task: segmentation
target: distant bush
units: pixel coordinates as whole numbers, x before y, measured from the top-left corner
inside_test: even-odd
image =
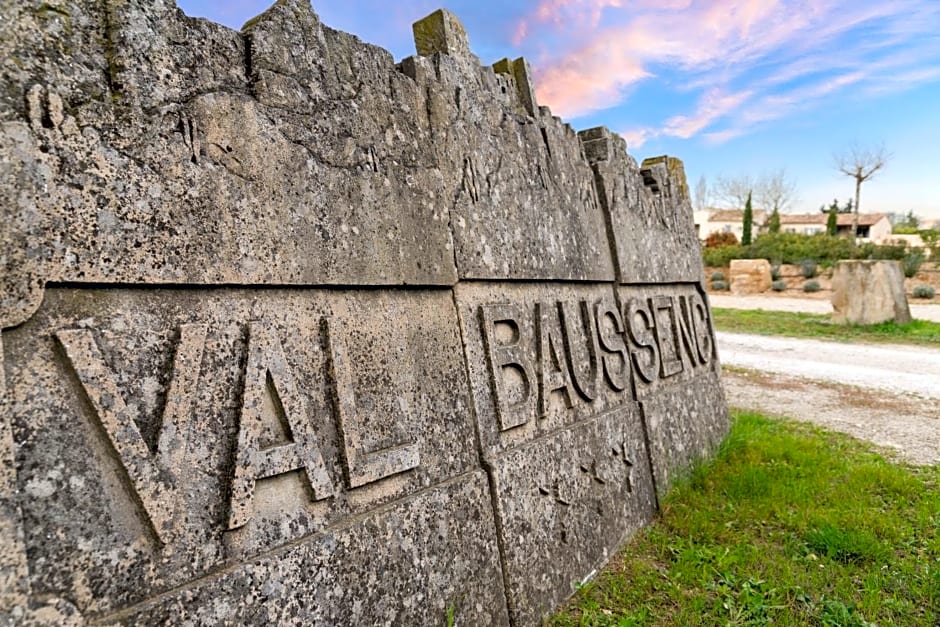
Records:
[[[781,278],[780,271],[780,264],[776,263],[771,265],[771,278],[775,281]]]
[[[746,258],[744,247],[737,245],[714,248],[703,248],[703,261],[706,266],[715,267],[725,267],[729,266],[732,259]]]
[[[726,277],[725,276],[723,272],[719,271],[716,271],[712,273],[711,277],[711,281],[724,281]]]
[[[901,261],[901,266],[905,277],[910,278],[916,275],[924,261],[924,253],[919,249],[912,249]]]
[[[706,247],[702,254],[707,266],[726,267],[732,259],[766,259],[773,265],[786,264],[798,264],[805,259],[814,259],[820,266],[831,267],[839,260],[850,259],[894,259],[900,261],[910,252],[904,244],[878,245],[871,243],[856,245],[852,239],[819,234],[808,235],[792,233],[765,233],[758,236],[750,246],[734,245],[724,245],[717,247]],[[925,241],[928,247],[940,249],[934,241],[929,242]],[[940,252],[936,258],[940,259]]]
[[[724,291],[729,289],[729,286],[727,282],[719,280],[713,281],[711,283],[712,290],[717,291]]]
[[[930,299],[934,298],[935,294],[935,290],[932,286],[926,285],[918,285],[913,288],[912,294],[914,298],[925,299]]]
[[[811,279],[818,275],[818,265],[816,261],[812,259],[804,259],[800,261],[801,271],[804,278]]]
[[[738,244],[738,240],[734,233],[728,232],[714,232],[709,234],[705,241],[705,248],[718,248],[736,245]]]
[[[808,293],[820,291],[821,287],[819,282],[815,280],[809,280],[804,283],[803,287],[803,291]]]
[[[877,245],[870,243],[866,243],[859,246],[856,258],[861,259],[886,260],[902,260],[908,253],[908,249],[905,243],[882,245]]]
[[[777,279],[772,282],[771,286],[774,291],[781,292],[787,290],[787,285],[786,281]]]

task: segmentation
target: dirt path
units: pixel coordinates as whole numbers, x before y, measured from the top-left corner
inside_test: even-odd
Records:
[[[899,459],[917,465],[940,465],[940,404],[936,400],[876,392],[860,387],[814,381],[794,376],[746,371],[726,368],[723,374],[723,386],[730,406],[758,411],[765,414],[787,417],[808,422],[870,442],[893,451]]]
[[[799,298],[787,296],[754,295],[750,296],[737,296],[726,294],[717,294],[711,293],[709,297],[711,305],[715,307],[737,309],[762,309],[768,311],[781,311],[826,314],[832,313],[832,306],[828,300],[817,298]],[[940,304],[919,304],[911,302],[909,305],[913,319],[940,322]]]
[[[935,399],[935,403],[940,404],[940,350],[915,346],[851,344],[784,337],[718,332],[717,337],[720,356],[723,364],[760,371],[809,378],[813,380],[853,385],[889,393],[912,394]]]
[[[865,440],[894,451],[903,461],[923,465],[940,464],[940,350],[919,347],[836,343],[815,340],[745,335],[718,332],[718,349],[725,368],[723,381],[729,405],[809,422]],[[778,296],[736,296],[724,294],[710,294],[710,302],[714,307],[828,314],[833,311],[827,299]],[[910,304],[914,319],[940,322],[940,304]]]
[[[837,343],[793,338],[758,336],[720,332],[717,336],[720,357],[725,368],[723,381],[729,405],[810,422],[866,440],[895,451],[901,459],[911,463],[925,465],[940,464],[940,350],[920,347]]]

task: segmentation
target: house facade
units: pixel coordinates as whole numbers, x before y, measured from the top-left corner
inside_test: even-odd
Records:
[[[812,214],[781,214],[781,232],[788,233],[797,233],[807,235],[826,233],[828,214],[824,213],[814,213]],[[892,227],[887,214],[879,213],[859,214],[857,238],[862,241],[879,242],[891,237]],[[852,237],[853,213],[843,213],[837,215],[837,235],[841,237]]]
[[[705,241],[710,234],[720,232],[733,233],[740,243],[743,236],[743,220],[744,210],[711,209],[709,210],[698,211],[694,214],[696,233],[701,241]],[[769,216],[769,212],[762,210],[753,210],[752,236],[755,237],[759,234],[767,231]]]

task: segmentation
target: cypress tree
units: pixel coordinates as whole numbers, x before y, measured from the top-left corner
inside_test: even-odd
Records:
[[[827,219],[826,231],[828,236],[836,236],[838,229],[837,230],[839,208],[838,203],[834,202],[830,207]]]
[[[768,229],[770,233],[775,234],[780,233],[780,217],[779,210],[775,207],[768,221]]]
[[[744,210],[743,219],[743,232],[741,241],[742,245],[747,246],[752,243],[753,213],[751,193],[749,192]]]

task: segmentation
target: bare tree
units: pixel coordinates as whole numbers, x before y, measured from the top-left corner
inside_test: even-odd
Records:
[[[736,209],[740,209],[744,207],[750,194],[755,190],[756,186],[754,181],[750,175],[745,175],[734,177],[717,177],[715,185],[715,195],[726,205],[730,205]]]
[[[855,179],[856,186],[853,219],[853,234],[857,237],[860,206],[860,189],[862,183],[872,178],[876,173],[884,168],[891,156],[886,150],[883,144],[873,148],[864,147],[854,143],[842,152],[834,155],[834,162],[837,169],[844,174]]]
[[[695,193],[695,205],[697,211],[702,211],[708,208],[709,192],[707,181],[704,175],[701,175],[696,185],[694,195]]]
[[[784,169],[762,175],[756,184],[755,195],[757,202],[762,208],[772,211],[786,211],[796,199],[796,187],[795,182],[788,178]]]

